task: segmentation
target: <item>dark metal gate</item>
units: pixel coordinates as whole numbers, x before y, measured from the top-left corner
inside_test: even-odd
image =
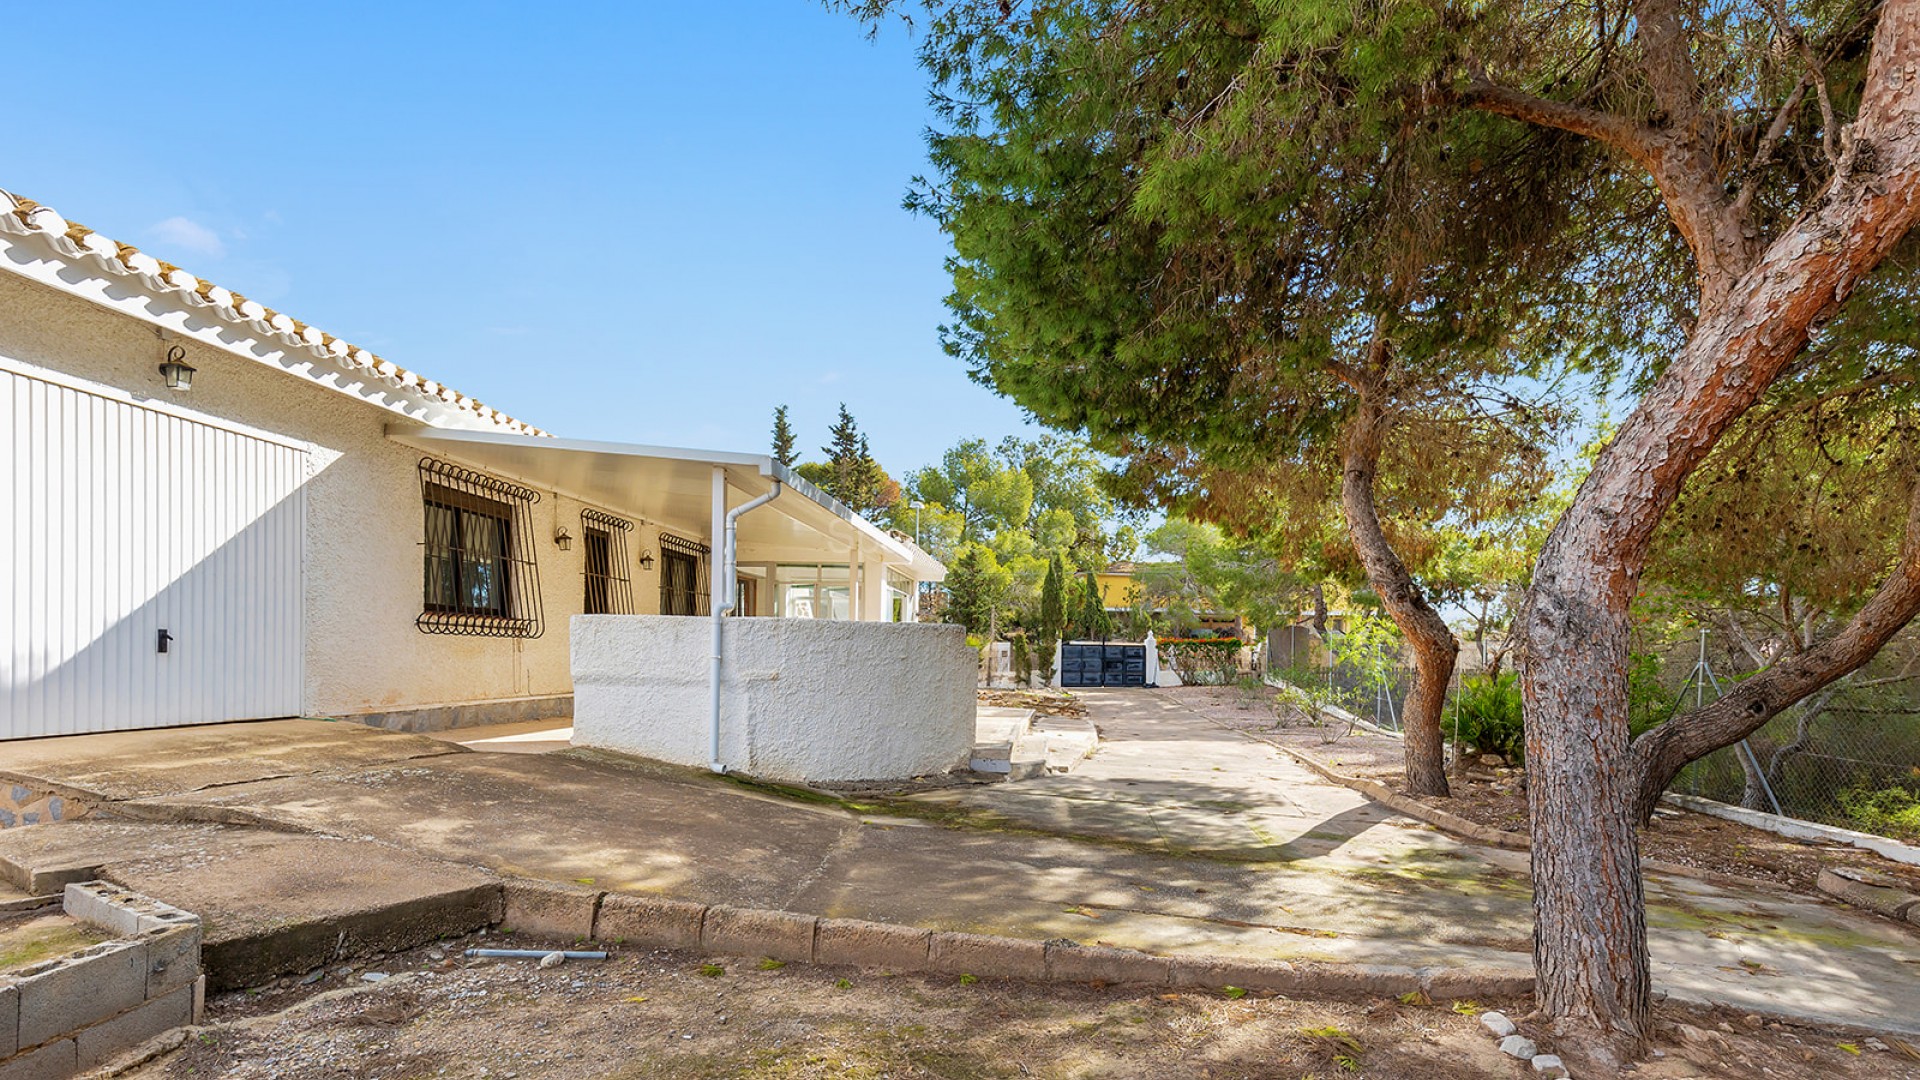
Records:
[[[1063,688],[1108,687],[1140,687],[1146,685],[1146,668],[1145,645],[1136,643],[1068,643],[1061,646],[1061,684]]]

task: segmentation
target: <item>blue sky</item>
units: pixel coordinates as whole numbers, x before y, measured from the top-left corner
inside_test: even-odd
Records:
[[[933,224],[899,209],[909,178],[924,170],[925,86],[907,33],[892,26],[871,42],[860,26],[807,0],[763,0],[750,4],[494,5],[251,5],[193,16],[167,5],[56,5],[35,10],[32,46],[10,50],[7,151],[0,153],[0,185],[564,436],[764,451],[774,405],[789,404],[805,450],[815,453],[840,401],[846,401],[890,472],[933,461],[959,437],[1031,433],[1017,407],[974,385],[938,345],[947,245]]]

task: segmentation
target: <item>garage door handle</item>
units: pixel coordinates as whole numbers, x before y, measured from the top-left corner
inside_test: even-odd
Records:
[[[173,639],[173,635],[167,629],[163,628],[158,630],[157,639],[157,649],[158,653],[165,654],[170,651],[170,644]]]

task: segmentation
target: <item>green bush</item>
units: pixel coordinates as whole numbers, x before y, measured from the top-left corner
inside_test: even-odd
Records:
[[[1515,764],[1524,761],[1523,701],[1516,673],[1506,671],[1495,680],[1482,676],[1469,676],[1463,679],[1454,699],[1458,712],[1458,739],[1485,752],[1499,753]]]
[[[1878,790],[1859,788],[1841,792],[1838,797],[1841,805],[1859,829],[1907,842],[1920,842],[1920,796],[1905,788],[1897,786]]]
[[[1237,638],[1172,638],[1159,640],[1157,644],[1161,664],[1172,667],[1185,682],[1230,685],[1236,681],[1240,671],[1239,662],[1244,643]]]

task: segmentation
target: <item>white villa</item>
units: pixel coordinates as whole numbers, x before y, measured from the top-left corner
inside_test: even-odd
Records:
[[[290,716],[343,717],[408,730],[565,715],[573,710],[569,622],[579,615],[706,616],[727,596],[717,553],[726,511],[777,491],[779,496],[737,519],[737,615],[876,623],[912,621],[920,583],[942,580],[945,568],[910,541],[867,522],[764,455],[571,440],[550,435],[345,341],[62,218],[55,210],[0,191],[0,565],[0,739]],[[705,637],[684,671],[667,672],[671,682],[706,686]],[[750,724],[745,705],[728,723]]]

